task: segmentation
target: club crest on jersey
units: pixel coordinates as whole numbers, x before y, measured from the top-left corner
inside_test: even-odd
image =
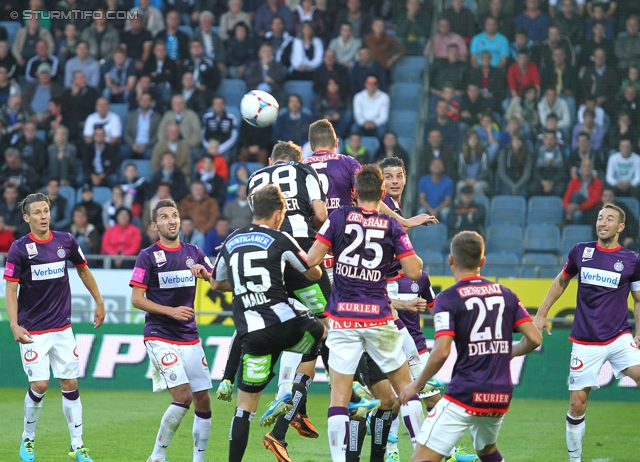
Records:
[[[190,267],[194,266],[195,262],[191,257],[187,257],[186,264],[188,268],[192,268]]]
[[[66,257],[66,253],[64,249],[60,248],[59,248],[56,253],[59,258],[64,258]]]
[[[595,249],[590,247],[586,247],[585,249],[584,247],[582,258],[583,261],[594,258],[593,257],[593,254]]]
[[[36,243],[32,242],[33,243],[28,243],[25,245],[29,256],[34,256],[38,255],[38,251],[37,248]]]
[[[418,292],[419,288],[419,285],[415,282],[414,281],[411,285],[411,290],[414,292]]]
[[[623,271],[624,270],[624,266],[622,262],[623,261],[618,260],[614,265],[614,269],[619,272]]]
[[[167,261],[166,258],[166,256],[163,250],[158,250],[160,251],[155,251],[153,252],[156,263],[162,263]]]

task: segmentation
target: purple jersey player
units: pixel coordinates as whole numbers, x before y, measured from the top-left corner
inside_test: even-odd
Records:
[[[562,294],[573,277],[578,276],[577,304],[570,339],[573,343],[569,374],[570,408],[566,418],[566,440],[571,462],[580,462],[582,453],[582,442],[585,432],[585,414],[590,391],[599,388],[598,378],[603,364],[608,360],[617,379],[626,375],[640,385],[640,337],[637,331],[634,339],[629,321],[628,298],[630,291],[633,297],[636,326],[640,323],[640,258],[638,254],[621,247],[618,241],[620,232],[625,228],[625,212],[614,204],[605,204],[599,212],[596,224],[597,241],[576,244],[570,251],[562,272],[556,277],[535,317],[534,322],[539,329],[551,334],[546,314]]]
[[[105,317],[104,303],[94,278],[87,265],[87,261],[75,239],[68,233],[49,230],[51,203],[49,197],[41,193],[29,195],[21,204],[24,220],[29,223],[31,232],[12,244],[5,263],[6,297],[7,313],[14,338],[19,344],[24,369],[30,382],[30,387],[24,401],[24,421],[20,457],[23,462],[33,462],[35,458],[35,430],[45,394],[48,388],[51,369],[55,378],[59,379],[62,392],[63,411],[68,424],[71,440],[69,455],[73,460],[88,462],[92,460],[83,445],[82,434],[82,406],[78,391],[79,357],[74,336],[71,327],[71,296],[67,266],[68,260],[76,267],[79,277],[96,302],[94,314],[94,328],[100,327]]]
[[[451,244],[450,263],[456,284],[438,295],[434,309],[435,315],[436,342],[426,366],[418,379],[408,386],[400,395],[401,402],[406,402],[420,389],[427,379],[437,373],[449,356],[454,341],[458,354],[448,391],[430,412],[421,429],[413,460],[440,462],[449,453],[468,427],[471,431],[474,446],[483,462],[503,462],[502,457],[497,449],[496,442],[503,416],[508,410],[513,388],[510,371],[510,358],[529,353],[541,344],[541,335],[532,323],[529,315],[513,292],[480,276],[480,269],[484,264],[484,241],[478,233],[465,231],[456,235]],[[517,330],[525,335],[518,344],[512,345],[512,332]]]
[[[211,429],[211,411],[208,391],[211,387],[210,373],[195,323],[194,310],[197,274],[192,274],[198,269],[203,268],[210,273],[213,269],[209,260],[197,246],[179,241],[180,218],[176,204],[171,200],[160,200],[152,211],[152,225],[158,232],[161,240],[142,251],[138,256],[130,282],[133,306],[147,312],[144,330],[144,339],[148,354],[154,367],[154,392],[168,388],[173,400],[163,416],[153,451],[147,462],[164,462],[166,450],[193,400],[195,409],[193,432],[194,443],[193,462],[204,462],[204,456]]]

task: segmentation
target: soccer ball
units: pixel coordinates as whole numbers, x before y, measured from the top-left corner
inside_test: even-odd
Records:
[[[254,90],[245,94],[242,99],[240,105],[240,109],[243,119],[248,123],[257,127],[266,127],[274,123],[278,116],[279,104],[275,98],[270,94],[264,91],[258,90]]]

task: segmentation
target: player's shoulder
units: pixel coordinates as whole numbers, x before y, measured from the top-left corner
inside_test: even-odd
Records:
[[[288,165],[291,165],[297,170],[304,173],[306,175],[311,175],[315,176],[316,174],[315,170],[311,165],[300,162],[301,163],[295,162],[289,162]]]

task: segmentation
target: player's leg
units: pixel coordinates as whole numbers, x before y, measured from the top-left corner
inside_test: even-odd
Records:
[[[239,384],[237,405],[235,414],[231,421],[229,455],[229,462],[237,462],[242,461],[248,442],[250,430],[250,423],[255,415],[262,391],[252,392],[244,390],[242,385]],[[244,365],[250,364],[251,360],[248,363],[244,361]],[[251,358],[258,358],[254,356]]]
[[[451,402],[445,399],[441,399],[436,405],[424,421],[416,438],[416,443],[411,461],[416,462],[430,461],[435,462],[440,462],[443,457],[447,457],[451,452],[460,438],[471,425],[471,418],[462,407]]]
[[[393,409],[396,402],[396,397],[387,379],[382,380],[372,381],[370,389],[375,398],[380,399],[380,404],[379,408],[371,413],[371,421],[370,425],[371,433],[371,454],[370,458],[371,462],[383,462],[388,438],[391,427],[393,416]],[[369,370],[373,370],[370,365]]]
[[[207,444],[210,436],[212,423],[211,404],[209,392],[212,386],[210,375],[211,376],[202,345],[199,343],[195,345],[187,345],[181,346],[181,352],[184,359],[186,372],[189,379],[189,384],[192,392],[195,411],[192,434],[194,440],[193,455],[193,462],[204,462]]]
[[[217,399],[230,402],[232,399],[233,385],[241,360],[241,342],[235,330],[232,338],[227,360],[222,379],[216,392]]]
[[[482,462],[505,462],[497,447],[497,442],[498,436],[504,417],[470,417],[472,424],[470,427],[470,432],[472,437],[474,448]]]

